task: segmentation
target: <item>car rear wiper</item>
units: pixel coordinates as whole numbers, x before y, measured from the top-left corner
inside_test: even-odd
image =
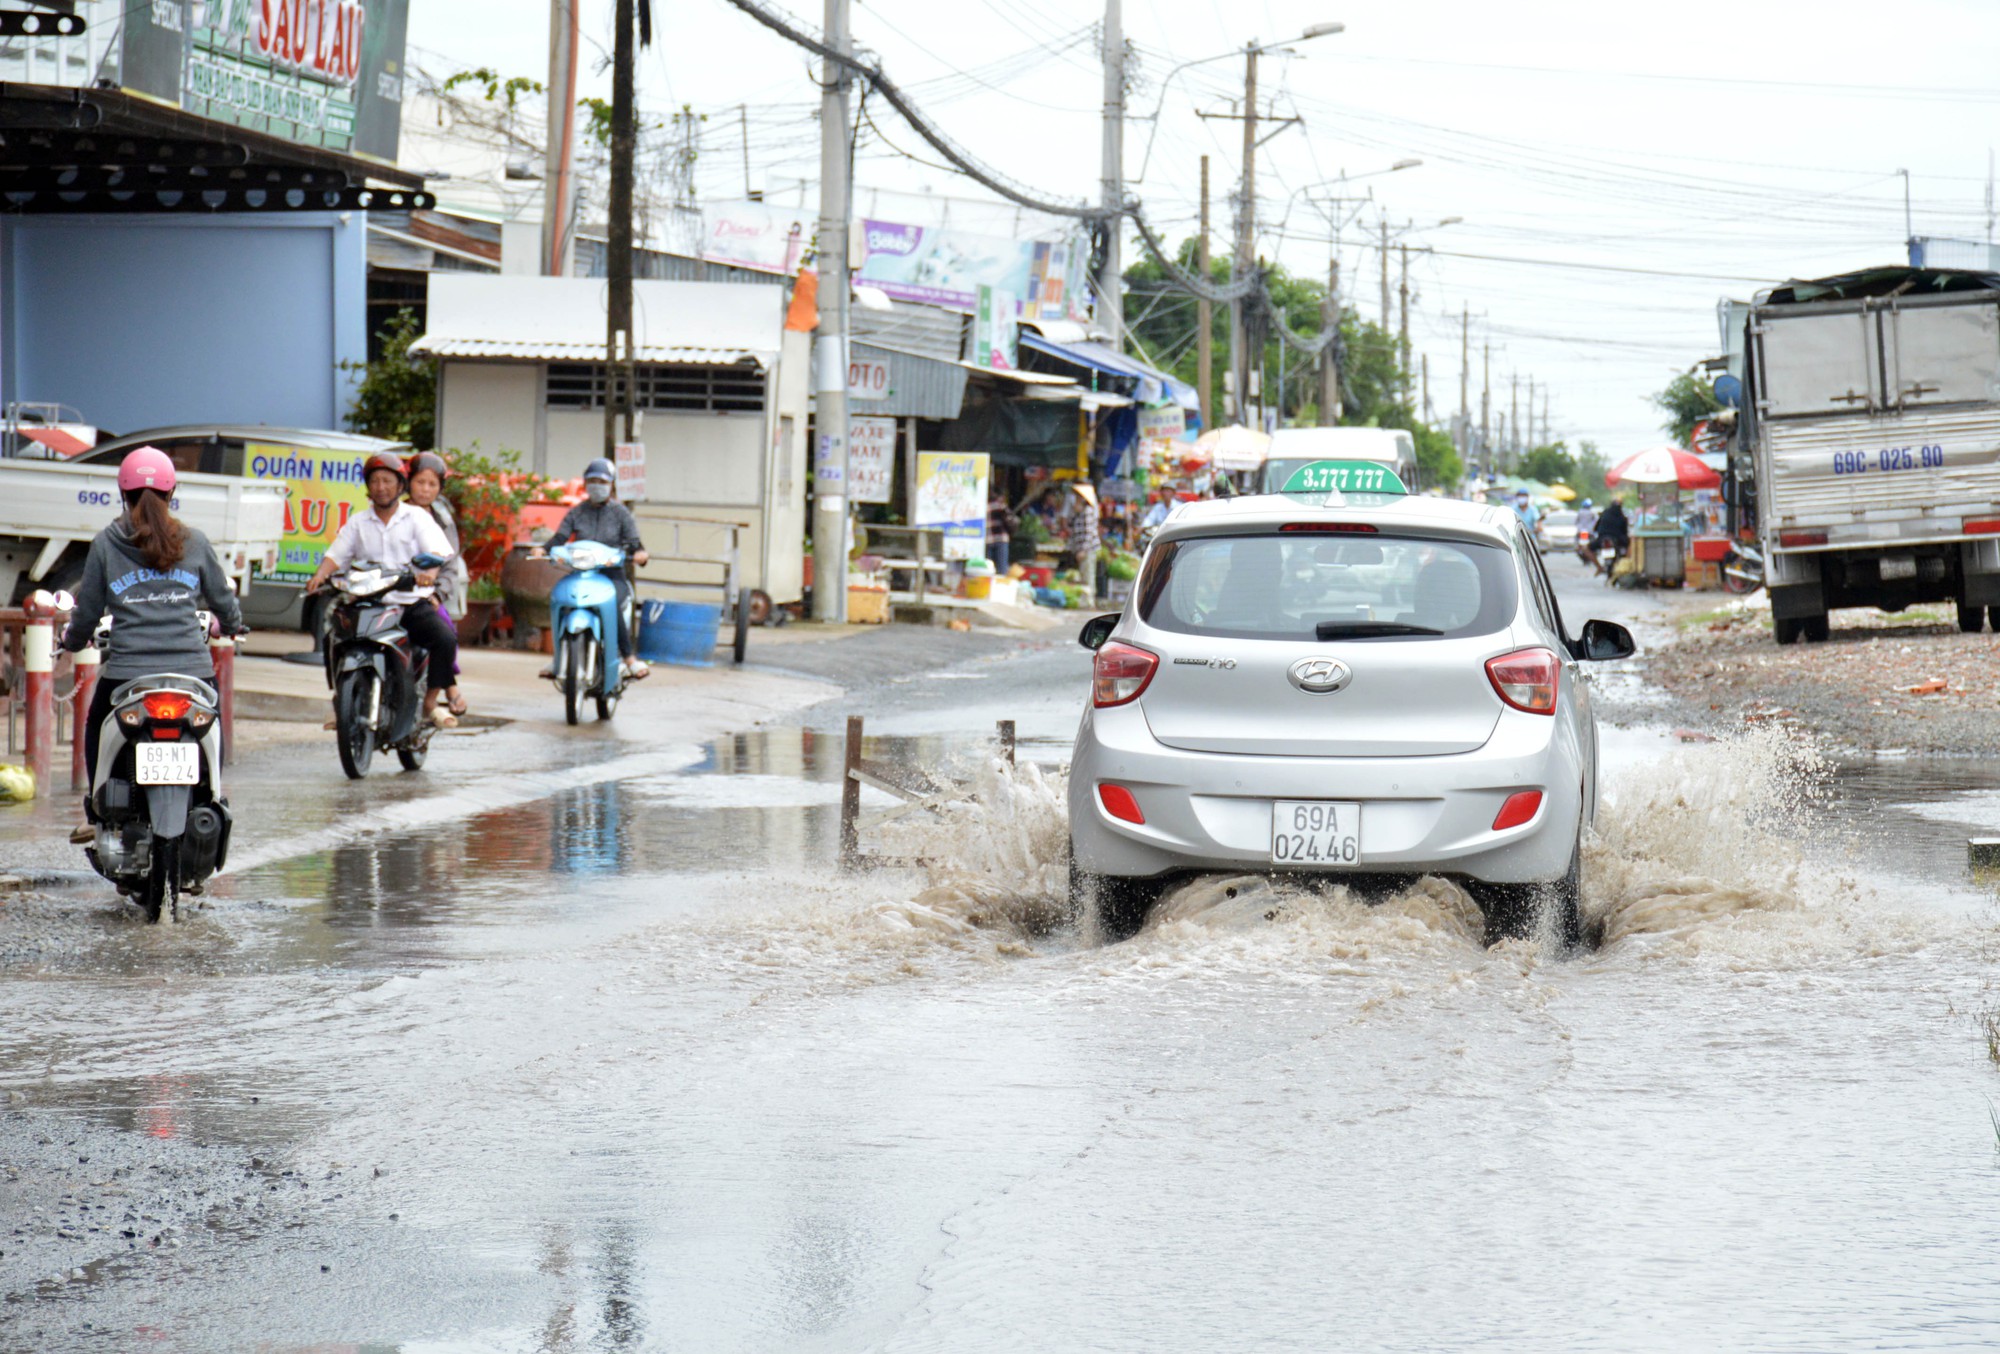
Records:
[[[1315,629],[1316,639],[1323,641],[1339,638],[1395,636],[1439,636],[1445,632],[1439,629],[1397,622],[1352,620],[1328,620],[1317,623]]]

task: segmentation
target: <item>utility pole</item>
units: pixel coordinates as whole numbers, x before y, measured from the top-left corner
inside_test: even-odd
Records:
[[[1385,335],[1389,333],[1392,323],[1390,303],[1389,262],[1389,242],[1386,218],[1379,220],[1380,242],[1379,246],[1380,266],[1380,302],[1381,326]]]
[[[1399,289],[1399,303],[1398,346],[1401,375],[1400,383],[1407,402],[1410,392],[1411,364],[1411,346],[1409,332],[1409,296],[1408,273],[1409,251],[1407,243],[1399,246],[1401,267]]]
[[[1513,459],[1514,467],[1518,469],[1518,459],[1521,452],[1521,433],[1519,417],[1519,373],[1510,373],[1510,411],[1509,420],[1510,434],[1506,448]]]
[[[1212,302],[1197,297],[1197,386],[1200,418],[1204,429],[1215,426],[1213,401]],[[1199,276],[1204,285],[1210,282],[1209,221],[1210,188],[1209,157],[1205,155],[1200,159],[1200,226],[1196,257]]]
[[[1251,275],[1254,265],[1255,157],[1257,142],[1257,66],[1260,49],[1253,43],[1246,46],[1246,70],[1241,177],[1231,278],[1239,281]],[[1231,301],[1231,366],[1233,375],[1236,422],[1249,425],[1250,370],[1253,365],[1246,330],[1245,298],[1239,297]]]
[[[624,441],[633,439],[632,384],[628,360],[632,348],[632,233],[634,162],[636,151],[635,102],[634,0],[616,0],[608,210],[607,274],[608,280],[606,381],[602,455],[613,460],[620,437],[618,414],[622,408]]]
[[[1431,406],[1428,357],[1427,353],[1421,357],[1421,379],[1422,407],[1424,420],[1427,425],[1434,421]]]
[[[1122,32],[1121,0],[1105,0],[1103,31],[1104,98],[1102,140],[1102,206],[1108,211],[1116,213],[1123,205],[1122,150],[1125,103],[1125,44]],[[1124,338],[1121,247],[1122,217],[1114,215],[1105,220],[1101,269],[1098,280],[1098,317],[1114,350],[1122,351]]]
[[[1337,426],[1342,398],[1336,339],[1323,348],[1321,354],[1321,386],[1318,425],[1324,427]],[[1330,261],[1327,287],[1322,306],[1323,332],[1338,334],[1340,312],[1339,295],[1339,262],[1337,258]]]
[[[1535,440],[1535,378],[1531,375],[1528,382],[1528,430],[1524,445],[1524,450],[1533,450],[1538,444]]]
[[[1486,472],[1490,479],[1493,467],[1491,432],[1491,396],[1490,341],[1482,344],[1482,400],[1480,442],[1480,452]]]
[[[848,231],[850,214],[848,171],[848,93],[852,77],[845,63],[829,60],[824,64],[820,115],[822,136],[818,272],[819,327],[815,345],[817,444],[814,466],[816,483],[812,525],[814,575],[813,616],[820,621],[843,622],[847,611],[847,487],[849,418],[847,397]],[[851,54],[848,0],[824,0],[824,45],[843,58]]]
[[[546,276],[568,275],[573,207],[573,159],[578,39],[579,29],[578,0],[551,0],[547,130],[544,172],[544,210],[541,272]]]
[[[1541,445],[1550,445],[1549,408],[1549,388],[1544,384],[1542,393],[1543,405]]]
[[[1458,448],[1462,463],[1469,469],[1473,467],[1469,413],[1469,304],[1462,307],[1461,378],[1461,402],[1458,421],[1459,425]]]

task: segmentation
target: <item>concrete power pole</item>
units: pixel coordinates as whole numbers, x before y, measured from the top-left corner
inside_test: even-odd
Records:
[[[607,255],[607,345],[603,457],[611,459],[620,440],[619,411],[623,410],[623,438],[629,442],[633,437],[632,384],[628,358],[632,348],[632,233],[634,166],[636,151],[635,102],[634,0],[616,0],[615,17]]]
[[[1509,468],[1518,468],[1518,459],[1521,452],[1521,433],[1519,417],[1519,373],[1510,373],[1510,403],[1508,451],[1513,463]]]
[[[1205,299],[1197,298],[1197,385],[1200,416],[1204,429],[1216,426],[1213,400],[1212,303]],[[1209,212],[1210,195],[1209,157],[1205,155],[1200,159],[1200,226],[1196,257],[1198,274],[1204,284],[1208,284],[1210,271],[1209,234],[1210,229]]]
[[[1379,221],[1380,295],[1381,326],[1385,336],[1391,331],[1392,323],[1390,296],[1389,240],[1386,219]]]
[[[1421,404],[1424,422],[1428,425],[1434,422],[1431,404],[1428,357],[1427,353],[1421,356]]]
[[[1336,340],[1325,347],[1321,354],[1321,386],[1318,425],[1324,427],[1337,426],[1342,399]],[[1340,319],[1339,284],[1339,262],[1336,258],[1330,261],[1327,287],[1322,306],[1322,322],[1326,332],[1337,333]]]
[[[1491,399],[1490,342],[1482,344],[1482,396],[1480,438],[1480,451],[1485,471],[1490,477],[1493,467],[1491,432]]]
[[[573,207],[573,159],[578,39],[579,35],[578,0],[551,0],[547,130],[544,182],[544,211],[541,272],[547,276],[567,276],[569,269]]]
[[[1469,472],[1473,467],[1469,414],[1469,304],[1462,307],[1461,375],[1461,401],[1458,422],[1457,448],[1462,462]]]
[[[1409,331],[1409,296],[1408,273],[1409,252],[1407,244],[1399,245],[1401,269],[1399,287],[1398,349],[1401,372],[1400,382],[1406,402],[1410,396],[1411,364],[1412,352]]]
[[[1257,66],[1259,50],[1254,44],[1247,46],[1241,177],[1231,273],[1235,281],[1250,276],[1254,268],[1255,158],[1257,143]],[[1244,297],[1231,301],[1231,364],[1236,422],[1249,425],[1250,372],[1255,364],[1249,352]]]
[[[1121,0],[1106,0],[1103,27],[1104,98],[1102,140],[1102,206],[1114,213],[1123,206],[1122,149],[1125,108],[1125,44],[1122,32]],[[1114,349],[1122,352],[1124,336],[1122,296],[1122,217],[1112,216],[1105,222],[1103,254],[1098,281],[1098,317]]]
[[[814,463],[816,483],[812,525],[814,575],[813,616],[818,621],[842,622],[846,619],[848,420],[848,234],[850,215],[848,172],[848,93],[852,76],[846,65],[828,60],[824,68],[821,114],[822,147],[818,269],[819,327],[814,349],[818,443]],[[851,55],[848,0],[824,0],[824,43],[841,56]]]
[[[1543,404],[1541,445],[1550,445],[1549,410],[1549,391],[1545,383],[1542,393]]]
[[[1531,375],[1529,379],[1528,401],[1527,405],[1528,415],[1527,435],[1524,441],[1524,449],[1530,451],[1540,444],[1535,441],[1535,417],[1536,387],[1535,378]]]

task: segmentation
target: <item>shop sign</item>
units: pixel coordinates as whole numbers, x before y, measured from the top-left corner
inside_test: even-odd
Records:
[[[848,372],[848,394],[851,399],[878,400],[887,398],[890,393],[889,362],[881,360],[850,358]]]
[[[984,287],[1008,298],[1009,319],[1088,319],[1087,242],[1081,232],[1059,241],[1018,240],[972,234],[953,228],[864,219],[860,224],[864,258],[854,280],[877,288],[894,299],[974,311]]]
[[[355,154],[391,163],[396,160],[401,122],[408,0],[154,0],[126,5],[115,49],[119,84],[124,90],[206,117],[299,144]]]
[[[1173,441],[1181,438],[1185,429],[1185,411],[1177,405],[1141,408],[1138,413],[1139,425],[1139,435],[1143,441]]]
[[[917,458],[915,502],[912,525],[944,528],[944,557],[949,560],[984,558],[990,459],[986,453],[955,453],[919,452]]]
[[[890,503],[896,443],[896,420],[885,417],[852,417],[850,421],[848,471],[849,498],[858,503]]]
[[[645,444],[641,442],[614,444],[614,460],[616,492],[619,499],[627,503],[642,501],[647,493]]]
[[[1008,370],[1018,367],[1017,336],[1014,301],[1011,295],[983,285],[978,290],[974,329],[974,363],[980,367]]]
[[[815,234],[816,224],[805,208],[789,208],[758,202],[711,204],[704,209],[701,257],[710,262],[789,276],[796,272],[805,249]]]
[[[252,479],[283,482],[288,487],[278,562],[269,577],[302,584],[315,572],[336,535],[355,512],[365,510],[367,503],[364,468],[367,453],[341,453],[288,445],[246,443],[245,464]]]

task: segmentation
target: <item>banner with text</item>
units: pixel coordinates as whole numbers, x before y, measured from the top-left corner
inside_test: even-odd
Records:
[[[984,558],[990,458],[986,453],[919,452],[917,458],[915,508],[912,525],[944,527],[944,558],[952,560]]]
[[[885,417],[851,417],[850,422],[848,479],[850,497],[855,503],[890,503],[896,449],[896,420]]]

